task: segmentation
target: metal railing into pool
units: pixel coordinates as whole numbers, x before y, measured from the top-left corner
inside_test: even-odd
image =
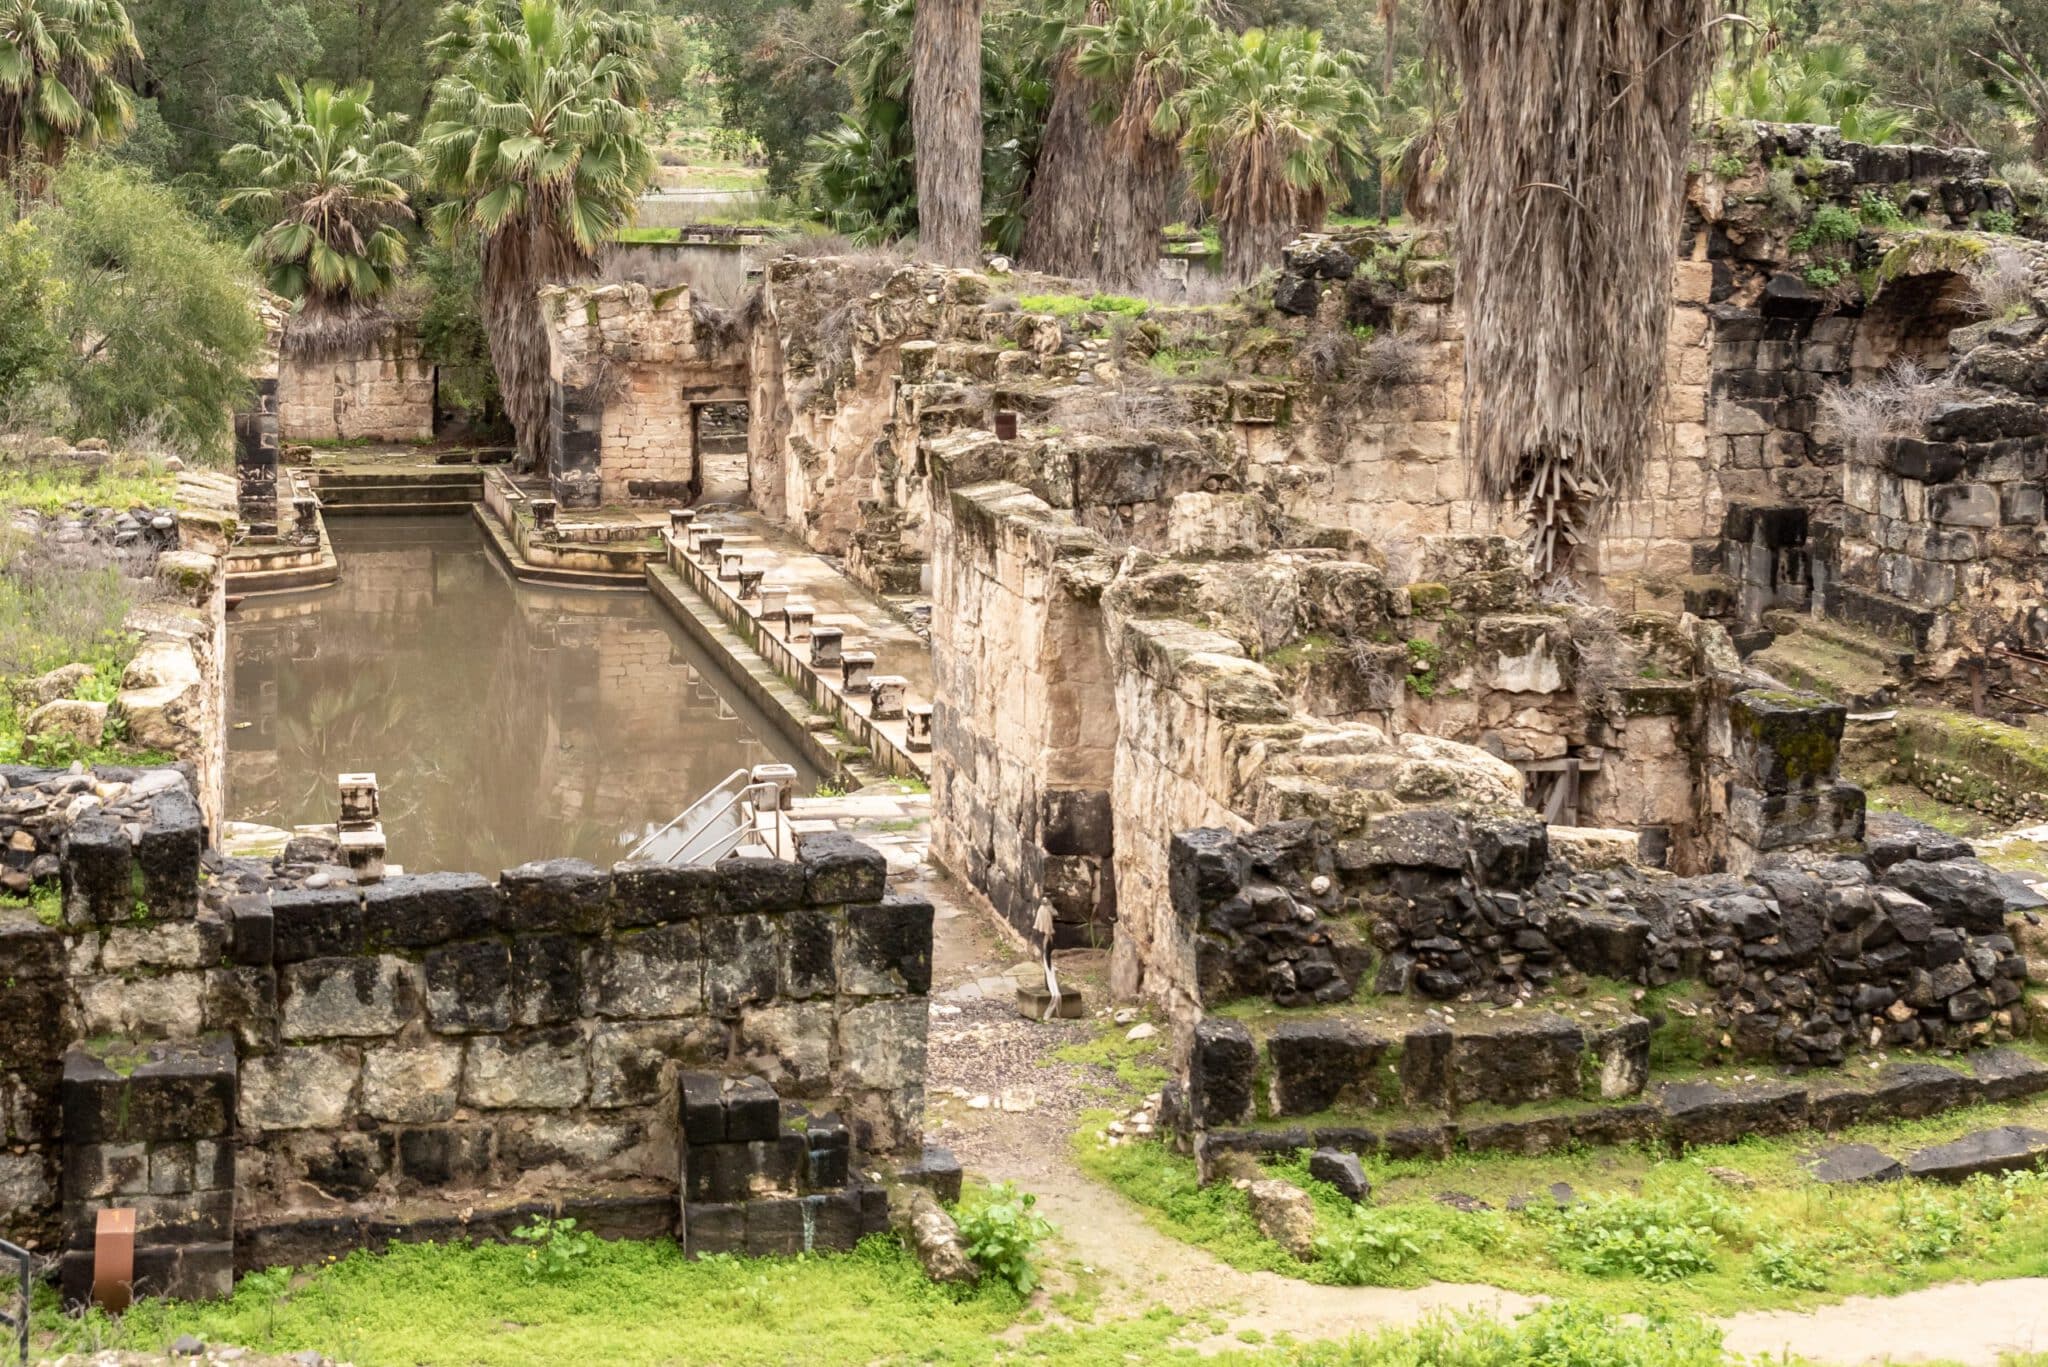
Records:
[[[768,857],[794,858],[794,836],[786,813],[794,793],[795,771],[787,765],[766,765],[734,771],[688,808],[643,840],[627,855],[628,860],[673,864],[710,865],[742,849],[757,847]]]

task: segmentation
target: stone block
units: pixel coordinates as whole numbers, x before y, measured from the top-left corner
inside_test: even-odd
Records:
[[[746,1252],[746,1207],[738,1202],[698,1203],[685,1203],[683,1210],[684,1240],[687,1256],[692,1258],[741,1253]]]
[[[510,982],[511,954],[504,941],[465,941],[429,951],[423,961],[429,1024],[438,1032],[503,1031],[512,1025]]]
[[[2048,1132],[2025,1126],[2004,1126],[1977,1132],[1946,1144],[1934,1146],[1912,1154],[1904,1165],[1907,1175],[1925,1180],[1959,1183],[1973,1175],[2032,1170],[2048,1157]]]
[[[391,1043],[366,1050],[363,1057],[361,1109],[365,1115],[384,1121],[417,1124],[441,1122],[454,1118],[459,1090],[463,1053],[460,1043],[425,1038]]]
[[[736,1052],[741,1065],[767,1078],[783,1095],[809,1097],[824,1095],[831,1083],[831,1052],[835,1029],[833,1004],[827,1001],[781,1002],[743,1010],[736,1036]]]
[[[799,836],[798,853],[805,872],[805,899],[811,906],[838,905],[878,901],[886,893],[886,862],[882,854],[850,835],[835,831]]]
[[[1971,1062],[1979,1093],[1985,1101],[2002,1102],[2036,1095],[2048,1090],[2048,1064],[2014,1050],[2001,1048],[1986,1051],[1972,1055]]]
[[[389,955],[373,957],[325,958],[293,963],[281,971],[281,1027],[284,1038],[295,1041],[340,1037],[387,1036],[395,1033],[418,1015],[423,997],[416,965]]]
[[[843,1087],[895,1091],[921,1085],[926,1068],[927,1004],[922,996],[897,1000],[880,1000],[846,1009],[839,1017],[836,1047]]]
[[[1840,744],[1846,722],[1847,708],[1817,695],[1751,691],[1739,694],[1729,704],[1735,770],[1748,787],[1771,796],[1830,782],[1838,770]]]
[[[1271,1108],[1276,1116],[1308,1115],[1328,1110],[1344,1100],[1361,1107],[1373,1105],[1380,1080],[1376,1074],[1387,1045],[1344,1022],[1329,1020],[1282,1021],[1270,1034],[1265,1045],[1272,1069]]]
[[[532,862],[501,872],[498,888],[498,915],[502,928],[515,932],[546,931],[593,933],[605,927],[614,892],[612,875],[592,864],[574,858]],[[678,919],[672,916],[655,916],[646,921],[625,921],[621,924],[650,924],[657,920]],[[630,866],[638,872],[660,866]],[[645,885],[635,888],[636,895],[650,891]]]
[[[468,1184],[487,1178],[492,1168],[494,1133],[486,1126],[449,1126],[400,1130],[397,1143],[397,1163],[399,1174],[409,1181],[428,1188]]]
[[[1817,1183],[1828,1185],[1891,1181],[1904,1176],[1904,1168],[1897,1160],[1868,1144],[1844,1144],[1825,1147],[1802,1159],[1802,1164]]]
[[[766,915],[729,914],[708,917],[699,923],[703,941],[703,1009],[719,1015],[731,1015],[743,1007],[765,1003],[774,998],[782,953],[780,943],[780,918]]]
[[[88,815],[75,822],[63,838],[61,860],[64,919],[66,926],[77,927],[129,920],[134,910],[133,849],[124,827],[107,817]]]
[[[1455,1106],[1483,1103],[1510,1106],[1579,1096],[1581,1089],[1581,1070],[1584,1041],[1578,1026],[1567,1020],[1544,1013],[1496,1020],[1483,1031],[1453,1030],[1450,1057],[1451,1095]]]
[[[838,948],[839,991],[852,995],[891,995],[903,992],[926,994],[931,987],[934,910],[928,901],[892,897],[875,905],[849,906]]]
[[[649,1105],[659,1102],[670,1086],[669,1075],[673,1067],[715,1067],[725,1062],[729,1049],[729,1031],[724,1022],[700,1017],[646,1022],[599,1025],[591,1036],[591,1106],[603,1108]]]
[[[768,859],[730,857],[721,861],[715,868],[723,890],[722,909],[732,912],[784,911],[803,906],[806,900],[807,873],[803,863]]]
[[[275,957],[274,915],[268,901],[260,895],[244,895],[229,899],[230,942],[234,959],[237,963],[248,965],[268,965]]]
[[[741,1078],[727,1081],[724,1087],[723,1100],[725,1108],[725,1138],[730,1143],[775,1140],[779,1135],[781,1104],[773,1088],[762,1078]]]
[[[206,840],[203,816],[190,793],[181,788],[162,793],[150,802],[150,820],[142,826],[136,840],[134,862],[142,877],[142,895],[153,916],[159,919],[190,917],[198,906],[200,862]]]
[[[1335,1187],[1341,1195],[1356,1203],[1363,1203],[1370,1199],[1372,1188],[1356,1153],[1322,1148],[1310,1154],[1309,1177]]]
[[[463,1104],[485,1108],[564,1109],[582,1104],[589,1090],[588,1042],[579,1028],[561,1027],[504,1036],[478,1036],[469,1040],[461,1093]]]
[[[64,1148],[61,1194],[64,1201],[73,1202],[144,1193],[150,1190],[150,1142],[138,1140],[130,1143],[67,1143]]]
[[[824,1252],[849,1252],[864,1235],[860,1197],[857,1192],[849,1190],[809,1196],[804,1202],[811,1212],[809,1221],[810,1239],[807,1251]]]
[[[710,951],[696,922],[686,921],[615,935],[599,945],[594,956],[593,979],[599,1015],[636,1018],[690,1016],[704,1011],[706,964],[704,956]]]
[[[746,1203],[746,1252],[749,1257],[790,1256],[804,1251],[807,1210],[803,1200],[796,1198],[757,1198]]]
[[[726,882],[719,872],[700,867],[659,864],[623,863],[614,866],[611,881],[610,924],[620,928],[648,926],[692,919],[720,908],[725,902]]]
[[[527,934],[513,938],[510,948],[510,998],[513,1023],[525,1026],[561,1024],[577,1018],[581,1014],[584,976],[584,953],[581,941],[569,935]]]
[[[1797,1084],[1759,1082],[1724,1088],[1710,1083],[1671,1084],[1661,1089],[1658,1099],[1667,1137],[1677,1146],[1686,1147],[1731,1143],[1747,1136],[1781,1134],[1804,1127],[1808,1120],[1808,1091]]]
[[[246,1060],[242,1070],[238,1113],[239,1126],[245,1131],[332,1129],[345,1124],[354,1114],[357,1085],[362,1068],[362,1052],[353,1045],[330,1044],[283,1048],[275,1053]]]
[[[66,1144],[98,1144],[212,1138],[233,1133],[237,1091],[237,1067],[232,1041],[220,1036],[202,1040],[169,1042],[140,1046],[115,1042],[99,1055],[75,1044],[64,1056],[60,1103]]]
[[[500,919],[497,887],[479,875],[467,873],[431,873],[390,876],[366,888],[363,899],[366,942],[372,947],[424,948],[485,933],[497,927]]]
[[[364,926],[361,894],[353,887],[275,891],[269,895],[273,919],[273,950],[276,963],[361,954],[364,946]]]
[[[1993,870],[1975,858],[1960,858],[1931,863],[1915,859],[1898,862],[1884,873],[1885,882],[1929,907],[1938,926],[1956,929],[1972,935],[1993,935],[2003,932],[2008,908],[2006,886]]]
[[[779,966],[778,995],[791,998],[803,998],[832,995],[838,982],[837,945],[845,919],[837,909],[820,907],[792,911],[784,915],[781,936],[782,958]]]
[[[1189,1063],[1188,1091],[1190,1114],[1200,1129],[1244,1123],[1252,1117],[1254,1104],[1254,1083],[1258,1067],[1257,1048],[1243,1023],[1224,1017],[1204,1017],[1196,1026]]]
[[[687,1143],[693,1147],[725,1142],[725,1113],[722,1078],[713,1073],[689,1072],[679,1077],[679,1097],[682,1115],[682,1128]]]
[[[1049,788],[1040,793],[1040,828],[1043,847],[1047,855],[1110,857],[1114,852],[1114,821],[1110,793],[1103,789]]]

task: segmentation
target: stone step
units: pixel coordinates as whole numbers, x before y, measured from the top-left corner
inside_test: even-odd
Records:
[[[483,475],[474,466],[404,466],[406,467],[313,469],[309,472],[317,486],[324,491],[333,489],[426,486],[446,485],[481,490]]]
[[[1896,676],[1909,674],[1917,660],[1916,653],[1898,641],[1881,636],[1844,622],[1809,613],[1778,610],[1764,614],[1764,624],[1780,635],[1794,634],[1808,636],[1848,652],[1868,657],[1875,665]]]
[[[1792,634],[1779,636],[1770,645],[1750,656],[1747,663],[1790,687],[1816,692],[1860,711],[1885,705],[1896,697],[1899,680],[1875,658],[1802,629]]]
[[[1910,648],[1915,652],[1928,650],[1939,616],[1935,611],[1908,603],[1871,589],[1838,583],[1829,586],[1824,593],[1823,611],[1827,618]]]
[[[460,510],[481,499],[481,486],[470,489],[453,485],[392,485],[322,488],[319,495],[322,506],[327,509],[354,509],[372,505],[385,506],[427,506]]]
[[[1429,1013],[1403,1003],[1315,1013],[1272,1012],[1246,1023],[1256,1040],[1253,1061],[1265,1086],[1255,1102],[1261,1116],[1275,1118],[1405,1107],[1455,1113],[1468,1106],[1511,1107],[1564,1100],[1612,1101],[1639,1095],[1649,1075],[1650,1022],[1618,1006],[1591,1010],[1561,1002],[1554,1009],[1526,1008]]]

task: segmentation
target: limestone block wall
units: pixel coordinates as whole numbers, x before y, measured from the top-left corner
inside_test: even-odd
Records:
[[[939,857],[979,889],[1019,933],[1030,935],[1042,904],[1050,903],[1057,947],[1110,943],[1117,912],[1111,789],[1117,734],[1114,684],[1097,599],[1113,568],[1097,538],[1052,516],[1043,503],[1011,484],[955,489],[950,514],[936,524],[933,569],[938,610],[933,615],[935,836]]]
[[[423,358],[421,340],[411,324],[395,322],[381,335],[369,341],[363,349],[334,355],[302,352],[282,357],[278,377],[278,417],[281,439],[286,442],[425,442],[434,439],[437,378],[436,366]]]
[[[808,838],[797,862],[736,860],[712,869],[551,861],[507,871],[496,883],[468,874],[412,874],[362,886],[302,886],[307,867],[246,865],[201,884],[202,830],[195,805],[162,797],[140,825],[101,818],[75,823],[64,844],[64,925],[5,921],[7,1029],[0,1029],[0,1099],[19,1160],[0,1165],[0,1195],[21,1225],[89,1248],[92,1212],[104,1204],[134,1205],[151,1247],[179,1247],[212,1293],[224,1268],[299,1261],[386,1238],[498,1234],[540,1203],[569,1201],[609,1233],[680,1234],[697,1251],[799,1251],[814,1226],[846,1246],[873,1227],[881,1207],[851,1184],[849,1163],[920,1152],[932,907],[887,895],[881,856],[838,834]],[[145,1106],[97,1100],[150,1075],[148,1066],[211,1078],[204,1086],[169,1083]],[[119,1133],[75,1125],[72,1111],[86,1105],[123,1117]],[[153,1184],[159,1147],[184,1176]]]
[[[693,417],[696,404],[736,402],[748,398],[748,356],[738,339],[708,327],[700,332],[687,287],[650,291],[644,285],[613,285],[543,289],[541,303],[548,324],[557,464],[552,476],[555,497],[566,507],[582,508],[636,501],[686,501],[702,488]]]

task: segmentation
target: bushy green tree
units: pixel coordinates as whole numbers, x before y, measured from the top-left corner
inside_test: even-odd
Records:
[[[480,0],[448,6],[435,50],[449,73],[439,81],[420,145],[427,179],[446,197],[429,216],[442,238],[475,234],[482,246],[483,306],[495,365],[523,462],[547,468],[552,462],[547,335],[536,294],[542,285],[589,275],[605,243],[630,222],[636,200],[652,178],[655,161],[643,137],[642,117],[652,48],[651,28],[635,16],[612,14],[590,0]]]
[[[376,114],[368,85],[337,89],[323,80],[300,84],[281,78],[282,98],[248,102],[248,113],[257,130],[255,141],[235,145],[223,158],[223,168],[239,185],[222,202],[225,210],[251,217],[263,225],[249,246],[251,257],[265,271],[272,290],[299,303],[306,316],[337,315],[361,309],[392,290],[409,255],[403,226],[413,220],[407,192],[414,175],[415,154],[395,136],[403,120]]]
[[[25,220],[0,227],[0,319],[6,322],[0,329],[0,407],[51,371],[61,356],[61,341],[55,325],[62,290],[51,278],[51,260],[35,226]]]
[[[70,161],[53,179],[48,197],[27,219],[48,252],[55,327],[63,345],[51,377],[69,394],[77,413],[75,436],[96,435],[116,438],[148,424],[178,446],[219,455],[227,450],[231,411],[247,401],[249,369],[260,353],[265,334],[253,306],[253,283],[234,247],[210,238],[170,191],[102,158]]]
[[[219,154],[245,135],[241,122],[245,100],[268,96],[279,77],[301,78],[317,71],[323,53],[304,0],[128,0],[142,54],[135,76],[137,92],[160,113],[158,127],[171,144],[165,168],[170,176],[195,176],[202,184],[190,191],[193,199],[217,200]],[[422,61],[416,49],[411,60]]]

